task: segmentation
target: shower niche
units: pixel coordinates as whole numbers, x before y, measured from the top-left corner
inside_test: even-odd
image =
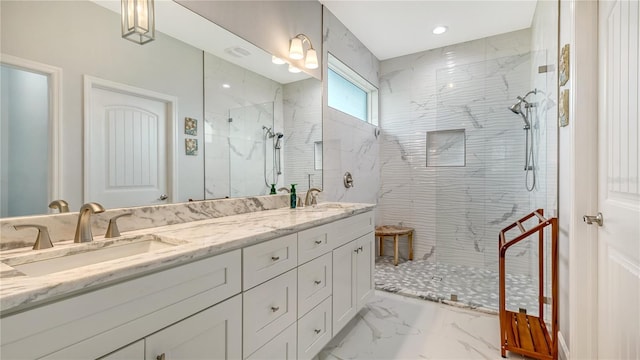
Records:
[[[465,166],[466,160],[466,146],[465,129],[454,129],[452,130],[429,131],[426,135],[427,157],[426,167],[454,167]]]

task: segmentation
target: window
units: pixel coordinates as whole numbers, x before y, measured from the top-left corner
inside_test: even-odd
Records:
[[[377,126],[378,124],[378,90],[371,84],[336,58],[329,54],[328,75],[328,105],[335,109]]]

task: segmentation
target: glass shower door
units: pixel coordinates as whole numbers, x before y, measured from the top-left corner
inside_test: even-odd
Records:
[[[263,103],[236,108],[229,110],[229,151],[230,197],[268,195],[270,188],[264,183],[269,183],[275,177],[273,142],[271,138],[265,136],[265,128],[272,129],[274,125],[274,102]],[[256,179],[265,179],[265,181],[256,181]]]

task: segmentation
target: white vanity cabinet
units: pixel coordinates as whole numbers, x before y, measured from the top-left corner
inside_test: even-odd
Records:
[[[241,315],[242,301],[241,296],[237,295],[233,298],[203,311],[166,328],[145,338],[145,360],[200,359],[240,359],[242,352],[242,335],[240,313]]]
[[[98,359],[105,360],[246,359],[312,359],[357,313],[373,294],[374,229],[373,212],[369,211],[305,230],[171,268],[146,274],[53,301],[35,308],[5,316],[0,323],[2,359]]]
[[[242,303],[241,296],[237,296],[222,303],[202,311],[112,353],[98,359],[99,360],[138,360],[203,359],[239,359],[241,355],[241,347],[242,337],[240,320]],[[54,354],[57,358],[66,357],[61,354]]]
[[[348,323],[373,295],[374,289],[373,278],[374,256],[374,234],[372,232],[333,250],[333,337]]]
[[[26,311],[3,317],[0,323],[2,350],[2,358],[13,359],[96,359],[137,341],[240,293],[241,289],[241,250],[236,250],[150,274],[57,301]],[[235,314],[230,311],[225,314],[235,323],[241,323],[241,312],[239,307]]]

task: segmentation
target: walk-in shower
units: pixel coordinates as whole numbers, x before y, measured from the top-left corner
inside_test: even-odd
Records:
[[[264,159],[263,166],[264,181],[267,188],[271,188],[271,184],[277,184],[279,176],[282,174],[281,167],[281,156],[282,140],[284,136],[282,132],[273,132],[272,128],[266,126],[262,126],[264,133],[263,141]],[[268,160],[267,151],[271,147],[267,146],[268,138],[275,142],[272,148],[273,154],[272,158],[273,162],[271,169],[272,173],[272,181],[271,183],[268,174],[268,166],[267,164]]]
[[[525,186],[528,192],[533,191],[536,185],[536,175],[534,153],[534,141],[533,130],[531,126],[531,117],[532,113],[531,109],[536,106],[536,102],[529,102],[525,99],[530,95],[537,95],[537,89],[535,89],[530,91],[523,96],[517,96],[518,102],[508,108],[517,115],[521,115],[525,124],[523,128],[525,131],[525,164],[524,168],[525,172]],[[524,112],[522,108],[524,104]]]

